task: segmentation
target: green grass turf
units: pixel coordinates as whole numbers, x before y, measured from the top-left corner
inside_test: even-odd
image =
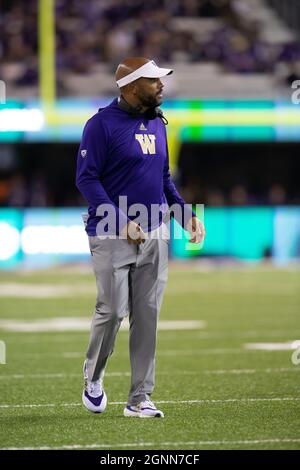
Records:
[[[115,352],[108,365],[105,387],[110,403],[103,415],[91,415],[81,405],[82,379],[81,371],[89,332],[63,332],[23,333],[0,331],[0,339],[5,341],[7,350],[7,365],[0,365],[1,404],[11,407],[0,407],[0,448],[80,446],[84,448],[115,449],[300,449],[300,365],[292,365],[290,351],[264,351],[246,350],[243,344],[258,342],[283,342],[300,339],[300,271],[268,268],[228,269],[201,271],[194,265],[191,269],[170,268],[169,280],[161,314],[161,320],[203,320],[208,323],[205,329],[160,331],[158,335],[156,388],[153,397],[154,402],[167,401],[158,405],[165,413],[165,419],[144,420],[123,418],[123,405],[114,402],[126,402],[129,385],[128,332],[119,331]],[[3,291],[0,299],[0,319],[30,320],[55,317],[90,317],[94,305],[95,282],[92,274],[68,269],[58,269],[44,272],[21,274],[0,274],[0,284],[13,283],[21,287],[61,286],[70,287],[70,293],[43,298],[3,296]],[[30,404],[51,406],[23,407]],[[202,402],[184,403],[194,399]]]

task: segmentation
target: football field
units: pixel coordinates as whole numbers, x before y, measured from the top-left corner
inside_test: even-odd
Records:
[[[172,265],[161,314],[158,335],[156,387],[152,399],[165,414],[165,419],[143,419],[122,417],[130,382],[128,347],[128,331],[125,324],[118,334],[115,351],[108,365],[105,381],[108,404],[105,413],[94,415],[84,409],[81,402],[83,380],[81,371],[89,334],[88,330],[96,293],[94,277],[89,268],[68,268],[20,274],[0,274],[0,338],[6,345],[6,364],[0,364],[0,413],[1,419],[0,448],[68,449],[300,449],[300,352],[293,343],[300,338],[300,268],[276,269],[271,266],[223,268],[201,268],[201,263],[188,266]]]

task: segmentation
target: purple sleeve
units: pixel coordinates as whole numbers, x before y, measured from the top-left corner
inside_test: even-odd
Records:
[[[128,218],[111,200],[105,190],[101,182],[101,178],[108,156],[108,141],[109,139],[108,132],[103,123],[99,120],[97,115],[96,115],[88,121],[84,129],[77,160],[76,186],[95,212],[95,216],[100,205],[104,204],[108,204],[114,208],[116,215],[117,229],[117,233],[128,223]]]
[[[177,221],[182,227],[186,227],[187,224],[191,217],[196,216],[192,209],[192,207],[190,204],[186,204],[184,200],[180,195],[177,190],[173,181],[170,174],[169,166],[168,147],[167,150],[167,155],[164,166],[163,180],[164,184],[164,192],[167,202],[170,208],[174,204],[181,206],[181,216],[176,214],[176,211],[174,211],[174,217]]]

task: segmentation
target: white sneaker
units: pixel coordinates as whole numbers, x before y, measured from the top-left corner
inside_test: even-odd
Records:
[[[147,400],[142,402],[135,406],[131,405],[127,405],[124,410],[124,416],[127,417],[153,418],[158,417],[162,418],[164,417],[164,413],[160,410],[157,409],[154,404],[149,400]]]
[[[84,375],[85,387],[83,391],[82,397],[82,401],[85,407],[90,411],[96,413],[101,413],[105,410],[107,403],[107,397],[102,387],[102,381],[100,380],[93,382],[88,380],[87,372],[86,368],[86,364],[84,362],[84,370],[83,368]]]

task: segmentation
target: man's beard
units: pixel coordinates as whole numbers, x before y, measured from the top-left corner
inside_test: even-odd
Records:
[[[162,101],[163,100],[158,99],[157,96],[149,96],[151,95],[145,96],[145,95],[139,97],[141,105],[148,108],[154,108],[160,105]]]

